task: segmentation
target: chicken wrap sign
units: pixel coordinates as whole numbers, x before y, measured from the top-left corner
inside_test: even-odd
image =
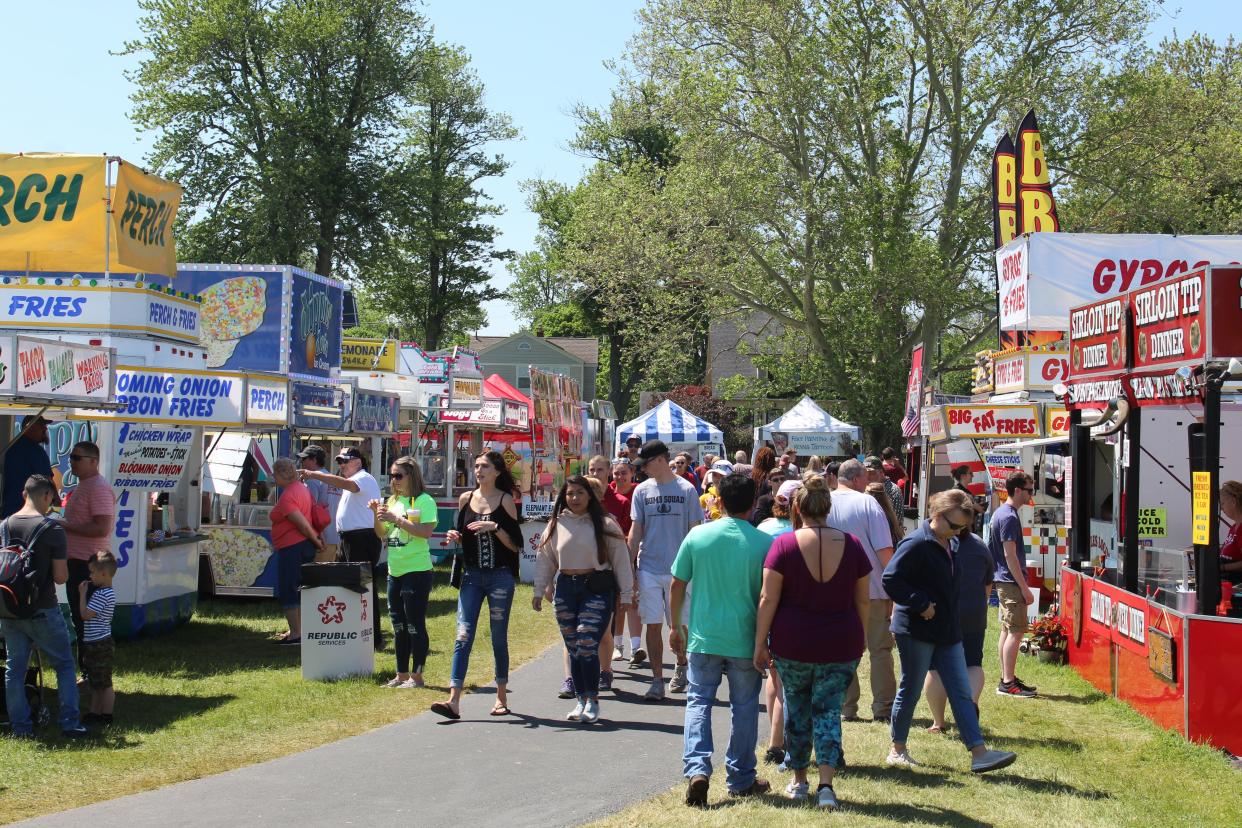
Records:
[[[173,489],[182,475],[189,458],[190,451],[195,449],[195,431],[189,428],[123,423],[118,430],[115,461],[112,474],[114,488],[119,489],[164,491]]]

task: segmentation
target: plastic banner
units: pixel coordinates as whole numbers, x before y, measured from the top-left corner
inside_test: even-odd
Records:
[[[143,172],[133,165],[121,162],[117,165],[112,215],[112,239],[116,264],[138,271],[172,277],[176,271],[176,256],[173,228],[182,193],[180,186]]]
[[[106,211],[106,158],[96,155],[34,154],[22,155],[0,154],[0,271],[99,272],[104,271]]]
[[[1155,284],[1212,263],[1225,264],[1242,261],[1242,236],[1174,236],[1168,235],[1039,233],[1016,238],[996,253],[1001,309],[1001,328],[1005,330],[1042,329],[1068,331],[1070,309]]]
[[[1042,139],[1033,108],[1024,117],[1019,127],[1017,144],[1018,156],[1017,201],[1016,222],[1019,233],[1054,232],[1060,230]]]

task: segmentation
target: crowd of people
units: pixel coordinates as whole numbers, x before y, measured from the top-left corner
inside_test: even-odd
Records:
[[[836,463],[810,457],[801,472],[795,453],[759,448],[752,461],[675,454],[660,440],[630,440],[617,459],[591,458],[587,475],[569,477],[557,496],[552,519],[539,541],[533,607],[552,600],[565,645],[567,674],[559,695],[577,700],[566,719],[589,724],[600,719],[599,693],[612,685],[608,661],[624,660],[628,640],[631,670],[651,671],[644,700],[660,703],[668,693],[686,692],[683,760],[688,805],[705,805],[712,775],[713,741],[709,714],[721,684],[727,680],[732,727],[725,761],[729,794],[744,797],[767,793],[771,784],[758,775],[758,707],[763,694],[772,724],[764,759],[794,772],[785,795],[830,809],[838,806],[833,777],[846,764],[841,721],[861,721],[857,666],[865,653],[870,662],[871,720],[889,725],[891,746],[885,763],[898,769],[917,766],[908,744],[914,708],[925,691],[933,711],[932,733],[944,730],[947,704],[976,773],[1011,765],[1016,754],[987,748],[979,728],[978,700],[983,684],[982,649],[989,594],[1004,562],[973,531],[976,511],[970,498],[955,490],[931,496],[926,522],[908,534],[903,523],[906,475],[894,453]],[[1005,612],[1006,632],[1020,636],[1026,612]],[[473,495],[463,496],[458,532],[474,518]],[[1010,480],[1010,499],[1020,503],[1026,481],[1019,473]],[[1004,557],[1010,537],[1002,513],[996,537]],[[1011,671],[1004,673],[997,692],[1024,686]],[[457,718],[456,698],[436,711]],[[673,664],[672,679],[665,679],[665,641]],[[818,771],[813,793],[809,771],[813,758]]]

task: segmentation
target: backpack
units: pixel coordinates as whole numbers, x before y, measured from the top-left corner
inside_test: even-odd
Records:
[[[37,609],[40,587],[36,580],[34,557],[35,545],[41,535],[53,522],[45,518],[26,542],[10,540],[8,520],[0,521],[0,618],[25,619],[32,618]]]

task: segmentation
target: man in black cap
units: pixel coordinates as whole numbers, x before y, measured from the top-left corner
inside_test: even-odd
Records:
[[[634,483],[640,483],[647,479],[648,475],[642,470],[642,462],[639,456],[639,452],[643,442],[641,437],[637,435],[632,435],[626,439],[625,446],[628,458],[634,471]]]
[[[367,458],[358,448],[350,446],[341,450],[336,458],[339,474],[303,469],[299,471],[299,478],[306,482],[319,481],[342,492],[335,516],[335,528],[339,533],[345,561],[358,563],[365,562],[370,564],[372,573],[371,588],[371,615],[374,626],[374,649],[379,650],[383,648],[376,591],[377,579],[375,572],[382,549],[382,542],[375,532],[375,509],[382,500],[378,482],[367,472]]]
[[[316,562],[335,562],[338,558],[340,543],[340,535],[335,525],[335,518],[341,497],[341,490],[330,486],[319,480],[310,479],[306,481],[314,503],[322,505],[332,518],[322,532],[323,548],[317,552]],[[302,469],[309,471],[322,471],[327,467],[326,453],[323,447],[312,443],[297,455]]]
[[[23,493],[26,482],[32,475],[40,475],[49,479],[53,478],[47,449],[49,421],[38,415],[26,415],[22,420],[22,432],[11,443],[4,454],[2,505],[0,509],[0,518],[6,518],[20,510],[24,502]]]
[[[703,517],[696,487],[672,471],[669,447],[661,440],[652,440],[643,444],[637,455],[649,479],[636,486],[631,495],[632,527],[629,536],[630,556],[637,561],[637,585],[640,621],[645,626],[647,647],[653,678],[645,698],[653,702],[664,699],[662,624],[671,622],[672,564],[686,535]],[[677,664],[669,689],[675,693],[687,688],[687,659],[683,652],[676,655]]]

